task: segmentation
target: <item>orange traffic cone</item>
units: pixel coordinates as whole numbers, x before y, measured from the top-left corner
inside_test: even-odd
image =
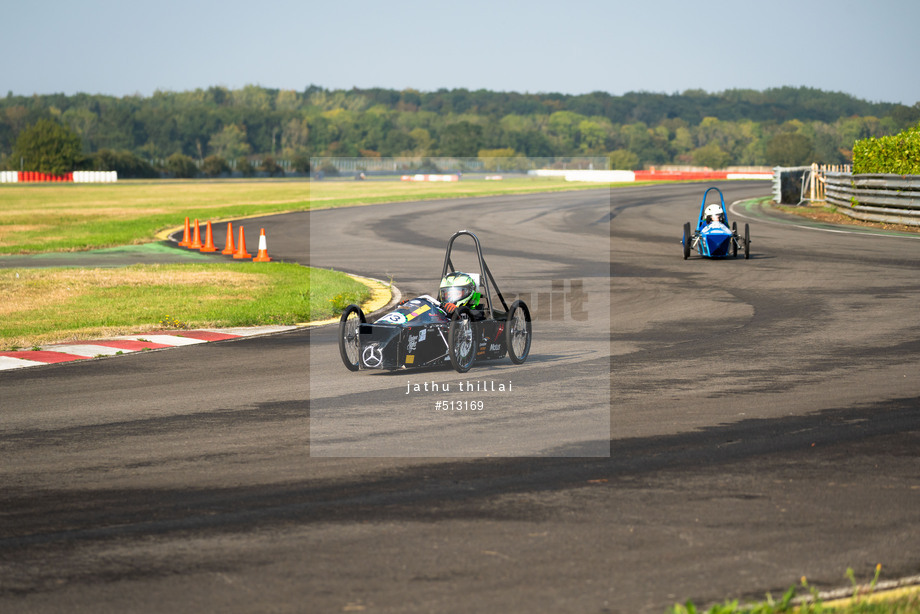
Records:
[[[260,234],[258,250],[257,256],[252,260],[255,262],[270,262],[271,260],[267,253],[267,245],[265,232],[263,227]]]
[[[227,225],[226,239],[225,248],[220,252],[224,255],[233,255],[235,251],[232,228],[232,223],[228,222]]]
[[[200,249],[201,252],[214,252],[218,250],[214,244],[212,232],[212,224],[209,220],[206,224],[205,243]]]
[[[185,224],[183,238],[177,245],[184,247],[188,247],[190,243],[190,222],[189,217],[185,217]]]
[[[191,242],[188,246],[189,249],[198,249],[200,250],[203,246],[201,242],[199,220],[196,218],[195,223],[193,238]]]
[[[245,259],[252,258],[251,254],[247,253],[245,243],[245,239],[244,230],[243,226],[240,226],[239,234],[239,238],[237,250],[233,257],[235,259]]]

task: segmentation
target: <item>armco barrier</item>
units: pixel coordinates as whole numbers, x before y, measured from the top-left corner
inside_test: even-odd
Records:
[[[920,226],[920,175],[860,174],[856,175],[849,173],[826,173],[826,201],[838,207],[837,211],[853,218],[868,221],[915,226]]]

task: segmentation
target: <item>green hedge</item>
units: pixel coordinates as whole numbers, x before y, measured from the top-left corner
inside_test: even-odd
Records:
[[[920,175],[920,124],[896,135],[877,138],[872,138],[856,141],[853,150],[853,174],[879,173],[907,175]]]

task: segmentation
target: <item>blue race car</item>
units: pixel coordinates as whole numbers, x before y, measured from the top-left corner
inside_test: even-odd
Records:
[[[711,258],[737,257],[738,250],[742,249],[746,260],[750,256],[750,240],[749,225],[745,223],[743,236],[739,235],[736,222],[732,222],[729,229],[724,197],[717,187],[710,187],[705,192],[702,201],[696,229],[691,231],[691,222],[684,224],[682,243],[684,260],[690,257],[691,249],[698,252],[702,257]],[[714,190],[718,193],[721,202],[707,205],[706,200],[709,192]]]

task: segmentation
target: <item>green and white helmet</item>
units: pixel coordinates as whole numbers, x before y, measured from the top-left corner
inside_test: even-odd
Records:
[[[438,299],[441,303],[452,303],[458,306],[464,305],[473,308],[479,305],[480,296],[476,291],[476,282],[470,275],[460,272],[453,272],[444,277],[441,281],[439,290]]]

